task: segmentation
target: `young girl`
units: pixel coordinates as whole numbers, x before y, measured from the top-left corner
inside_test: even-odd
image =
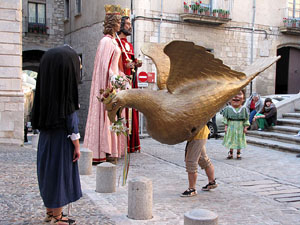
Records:
[[[223,142],[224,146],[230,149],[227,159],[233,159],[233,149],[237,149],[237,159],[241,159],[241,149],[246,147],[246,139],[245,134],[249,125],[250,125],[249,120],[249,115],[246,109],[243,105],[245,98],[245,93],[242,89],[236,96],[231,99],[230,104],[224,109],[223,116],[224,117],[223,122],[225,125],[225,134]]]

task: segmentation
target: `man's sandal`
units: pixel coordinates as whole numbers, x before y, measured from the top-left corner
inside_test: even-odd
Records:
[[[240,152],[237,152],[237,159],[240,160],[242,159],[241,154]]]
[[[61,214],[57,216],[53,216],[51,222],[51,224],[64,225],[76,225],[76,224],[75,220],[73,220],[68,218],[64,218],[62,217],[66,215],[62,215],[64,214],[62,212]]]
[[[229,150],[228,154],[227,159],[233,159],[233,152],[230,152]]]

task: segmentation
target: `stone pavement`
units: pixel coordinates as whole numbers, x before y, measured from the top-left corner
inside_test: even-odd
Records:
[[[42,222],[44,215],[44,210],[43,203],[40,197],[37,181],[36,170],[36,150],[30,148],[0,145],[0,225],[38,225],[43,224]],[[82,199],[73,204],[73,208],[71,210],[71,214],[77,220],[77,224],[83,225],[88,224],[94,225],[111,224],[116,224],[116,223],[104,215],[101,211],[85,193]],[[64,210],[65,214],[68,210]]]
[[[72,214],[80,225],[87,224],[149,224],[160,225],[177,224],[182,225],[184,213],[195,208],[208,209],[219,214],[219,225],[260,225],[264,224],[273,225],[281,224],[292,225],[300,224],[300,159],[295,157],[294,153],[281,152],[249,145],[242,153],[243,159],[239,161],[235,159],[226,161],[227,151],[221,144],[221,140],[210,139],[207,144],[207,152],[215,167],[217,180],[219,187],[208,192],[201,191],[201,187],[207,184],[207,179],[203,171],[199,171],[197,185],[198,195],[190,198],[183,198],[179,196],[187,187],[187,176],[184,166],[184,143],[172,146],[161,144],[149,138],[141,140],[142,149],[140,153],[131,154],[131,161],[128,179],[138,176],[144,176],[153,180],[153,219],[144,221],[140,220],[132,220],[127,218],[128,185],[121,186],[123,159],[119,160],[117,167],[118,185],[115,193],[105,194],[95,192],[96,182],[96,166],[93,167],[93,174],[89,176],[81,176],[81,181],[84,197],[73,204]],[[36,178],[35,156],[37,151],[29,148],[5,147],[0,145],[0,173],[1,177],[0,184],[0,224],[39,224],[43,214],[43,205],[39,195]]]

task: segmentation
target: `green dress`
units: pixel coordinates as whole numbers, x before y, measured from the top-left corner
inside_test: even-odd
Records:
[[[233,108],[232,106],[228,106],[224,109],[223,116],[223,123],[228,126],[227,127],[227,131],[225,134],[223,141],[223,145],[228,148],[231,149],[241,149],[246,147],[246,137],[244,132],[243,131],[244,127],[246,127],[250,125],[249,120],[249,116],[245,107],[237,108]]]

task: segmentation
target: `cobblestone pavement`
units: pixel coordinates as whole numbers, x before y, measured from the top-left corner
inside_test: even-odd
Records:
[[[33,224],[36,225],[43,224],[42,221],[45,213],[42,201],[39,194],[36,172],[36,150],[29,148],[10,146],[9,147],[0,145],[0,225],[29,225]],[[71,213],[76,220],[78,224],[82,225],[89,224],[93,225],[108,224],[116,224],[114,222],[104,215],[100,210],[85,193],[83,197],[74,204]],[[65,208],[64,213],[68,212]]]
[[[184,166],[184,143],[172,146],[161,144],[151,139],[141,139],[142,152],[131,154],[130,170],[128,180],[138,176],[144,176],[150,178],[153,182],[153,218],[149,220],[132,220],[127,217],[128,185],[121,186],[123,159],[118,160],[117,169],[118,178],[116,192],[110,194],[96,193],[96,166],[93,166],[93,174],[89,176],[81,176],[81,181],[84,197],[73,204],[72,214],[79,225],[88,224],[140,224],[169,225],[177,224],[182,225],[184,213],[195,208],[208,209],[219,214],[219,225],[260,225],[264,224],[273,225],[300,225],[300,159],[295,157],[295,154],[266,149],[249,145],[242,153],[243,160],[226,160],[227,150],[221,144],[221,140],[209,140],[207,144],[207,152],[215,167],[217,181],[219,185],[217,189],[206,192],[201,191],[201,187],[207,184],[207,179],[203,171],[199,171],[197,185],[198,195],[190,198],[181,198],[179,194],[187,188],[187,176]],[[0,224],[42,224],[40,221],[44,214],[43,204],[38,191],[35,162],[36,151],[29,148],[5,147],[0,145]]]
[[[82,185],[85,192],[101,210],[118,224],[158,224],[165,225],[183,224],[184,213],[195,208],[202,208],[216,212],[219,216],[219,225],[277,225],[281,224],[292,225],[300,224],[300,159],[295,157],[295,154],[266,149],[249,145],[242,153],[243,160],[226,160],[227,150],[221,144],[221,140],[210,139],[207,144],[207,152],[215,167],[217,180],[219,187],[208,192],[201,191],[201,187],[207,184],[207,179],[203,171],[199,171],[197,184],[198,196],[189,198],[181,198],[179,194],[186,189],[188,184],[184,164],[184,143],[172,146],[161,144],[149,138],[141,140],[142,152],[131,154],[131,162],[128,180],[137,176],[144,176],[153,180],[153,219],[145,221],[127,219],[128,185],[124,186],[119,185],[116,192],[112,194],[95,193],[95,168],[92,176],[82,176]],[[121,182],[121,177],[123,161],[119,159],[118,166],[118,175]]]

